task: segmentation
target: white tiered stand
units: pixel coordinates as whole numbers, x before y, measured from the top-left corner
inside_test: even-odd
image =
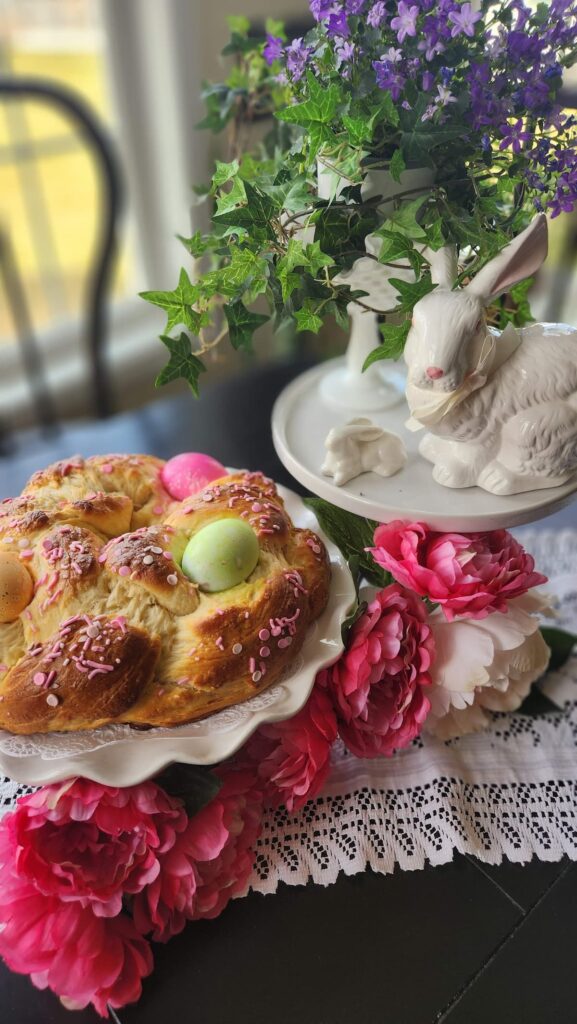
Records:
[[[396,519],[425,522],[433,529],[440,531],[482,531],[519,526],[551,515],[569,503],[577,492],[577,476],[564,486],[507,496],[496,496],[477,487],[450,489],[437,484],[432,477],[432,466],[418,453],[418,444],[422,434],[409,431],[404,427],[410,413],[404,400],[390,408],[365,413],[376,424],[401,436],[409,453],[406,467],[390,478],[383,478],[374,473],[365,473],[339,487],[320,471],[325,455],[324,441],[331,428],[342,426],[353,417],[362,415],[357,406],[346,409],[341,402],[333,402],[323,384],[326,376],[344,365],[344,359],[323,363],[298,377],[286,387],[277,400],[272,415],[273,441],[280,460],[295,479],[311,492],[338,507],[379,522],[389,522]],[[398,388],[404,388],[403,370],[398,365]]]

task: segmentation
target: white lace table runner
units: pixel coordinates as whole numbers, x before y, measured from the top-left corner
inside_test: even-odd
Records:
[[[474,855],[488,863],[498,863],[504,858],[523,863],[535,856],[543,861],[558,861],[564,854],[577,861],[577,656],[573,656],[560,672],[550,672],[540,688],[559,708],[535,717],[524,714],[495,715],[489,731],[445,744],[427,736],[391,758],[364,762],[347,754],[340,745],[335,748],[332,772],[323,794],[295,815],[281,809],[266,816],[250,887],[262,893],[274,892],[279,882],[331,884],[341,871],[352,875],[369,867],[386,874],[396,867],[406,870],[449,862],[455,851]],[[516,534],[535,558],[537,564],[550,578],[561,599],[559,625],[577,631],[577,531],[523,530]],[[0,777],[0,814],[29,788]]]

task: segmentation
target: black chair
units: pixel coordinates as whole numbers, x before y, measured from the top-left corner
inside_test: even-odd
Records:
[[[49,80],[11,75],[0,75],[0,102],[10,103],[34,100],[43,103],[65,116],[94,159],[100,186],[100,208],[98,220],[98,235],[85,283],[83,339],[91,374],[91,413],[98,418],[104,418],[112,413],[112,400],[104,348],[107,331],[106,301],[117,255],[117,227],[123,204],[123,184],[114,146],[99,118],[84,100],[69,88]],[[3,288],[21,348],[24,367],[35,402],[40,426],[46,431],[54,431],[57,426],[57,412],[49,391],[42,357],[35,334],[33,319],[8,237],[0,230],[0,284]],[[32,142],[16,153],[18,159],[35,158],[37,144]]]

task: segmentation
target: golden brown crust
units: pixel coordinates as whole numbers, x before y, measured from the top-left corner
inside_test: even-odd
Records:
[[[16,551],[35,580],[35,595],[18,621],[0,630],[0,728],[21,732],[87,729],[117,721],[143,726],[182,724],[244,700],[277,681],[299,652],[310,625],[327,604],[331,567],[323,544],[313,532],[295,529],[273,482],[256,473],[238,473],[223,478],[183,503],[169,501],[158,479],[162,462],[142,456],[109,456],[57,464],[33,476],[22,497],[0,506],[0,551]],[[215,519],[242,518],[257,534],[261,553],[255,570],[244,583],[216,594],[201,593],[183,574],[177,562],[188,539]],[[105,649],[96,655],[110,662],[108,650],[114,648],[113,668],[83,667],[68,651],[73,642],[85,644],[87,628],[97,629],[107,629]],[[34,675],[55,671],[49,683],[34,684]],[[132,509],[129,526],[118,497]]]

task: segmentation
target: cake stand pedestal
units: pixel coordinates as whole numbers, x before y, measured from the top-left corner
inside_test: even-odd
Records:
[[[367,413],[375,424],[401,436],[408,452],[407,465],[393,477],[384,478],[374,473],[364,473],[340,487],[320,471],[326,454],[324,443],[330,428],[342,426],[356,413],[337,406],[327,399],[322,384],[327,375],[344,367],[344,359],[326,362],[304,373],[289,384],[276,401],[272,416],[273,441],[280,460],[296,480],[313,493],[338,507],[379,522],[389,522],[396,519],[426,522],[433,530],[472,532],[519,526],[551,515],[570,502],[577,492],[577,477],[563,486],[506,496],[497,496],[478,488],[450,489],[436,483],[432,477],[432,466],[418,453],[418,444],[422,434],[408,431],[404,425],[410,414],[404,401],[391,408]],[[398,369],[398,387],[404,387],[404,374]]]

